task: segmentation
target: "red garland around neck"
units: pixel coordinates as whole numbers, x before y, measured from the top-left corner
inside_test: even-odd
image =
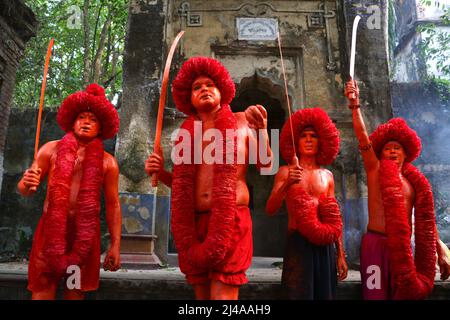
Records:
[[[433,289],[435,274],[436,252],[435,215],[434,210],[432,189],[427,179],[419,170],[409,163],[403,165],[402,173],[412,185],[415,191],[414,215],[415,221],[414,225],[415,233],[415,258],[413,258],[411,243],[411,231],[406,210],[402,184],[396,163],[390,160],[382,160],[380,164],[379,178],[386,223],[386,231],[388,239],[390,266],[394,279],[395,293],[394,299],[425,299]]]
[[[316,211],[313,198],[307,192],[300,188],[293,188],[291,187],[287,193],[286,202],[289,214],[293,215],[299,233],[308,239],[312,243],[316,245],[328,245],[338,240],[342,233],[342,220],[338,203],[334,198],[322,196],[319,199],[319,203]]]
[[[198,242],[196,236],[194,199],[194,186],[196,166],[192,160],[190,165],[185,163],[174,165],[172,187],[172,207],[171,226],[179,257],[179,263],[181,271],[186,274],[208,269],[222,261],[229,250],[237,211],[236,205],[237,155],[236,136],[233,140],[223,140],[223,153],[227,150],[234,150],[234,164],[226,164],[225,159],[230,158],[224,156],[224,164],[214,164],[213,174],[212,201],[212,207],[207,236],[202,243]],[[228,105],[222,105],[215,121],[215,128],[222,132],[222,137],[226,137],[226,129],[237,130],[237,123],[235,117]],[[193,158],[194,117],[190,117],[182,124],[181,128],[186,130],[190,133],[191,141],[191,154]],[[230,143],[234,143],[234,148],[226,147]]]
[[[44,217],[44,252],[48,261],[49,271],[58,277],[65,273],[68,266],[82,264],[84,259],[89,255],[99,222],[100,203],[103,175],[103,145],[100,139],[96,138],[86,146],[84,159],[82,163],[82,177],[76,205],[75,225],[75,242],[69,248],[66,239],[70,192],[74,166],[77,157],[78,143],[72,132],[65,135],[59,143],[52,180],[49,183],[49,205]]]

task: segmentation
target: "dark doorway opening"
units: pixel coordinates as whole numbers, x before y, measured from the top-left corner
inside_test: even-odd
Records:
[[[284,253],[285,240],[287,229],[287,212],[284,206],[280,212],[273,216],[268,216],[265,211],[266,202],[273,186],[274,179],[275,175],[261,175],[257,170],[255,165],[250,165],[247,174],[247,184],[249,188],[250,196],[250,206],[253,224],[253,241],[254,247],[253,256],[268,257],[282,257]],[[236,97],[231,104],[232,112],[237,112],[244,111],[248,106],[258,104],[264,106],[268,114],[268,132],[270,137],[271,130],[281,130],[286,118],[285,112],[279,99],[272,97],[268,94],[269,90],[260,85],[259,77],[255,76],[251,81],[247,82],[243,80],[238,90]],[[286,164],[280,158],[280,166]]]

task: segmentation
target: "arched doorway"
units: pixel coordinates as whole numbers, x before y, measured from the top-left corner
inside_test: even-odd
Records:
[[[285,237],[287,230],[287,214],[284,205],[281,211],[274,216],[268,216],[265,211],[266,202],[273,186],[274,179],[275,175],[261,175],[254,165],[250,165],[247,174],[247,182],[250,193],[250,206],[253,223],[253,233],[254,247],[253,256],[268,257],[282,257],[284,252]],[[284,88],[276,84],[267,77],[263,77],[255,73],[252,77],[244,78],[237,86],[237,91],[236,96],[231,105],[233,112],[237,112],[244,111],[249,105],[260,104],[266,108],[268,115],[268,126],[269,138],[271,130],[281,130],[282,127],[287,117],[283,107],[284,101]],[[279,165],[286,165],[281,158]]]

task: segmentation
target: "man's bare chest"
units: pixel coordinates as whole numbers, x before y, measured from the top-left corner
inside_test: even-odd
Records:
[[[329,187],[329,182],[327,177],[325,173],[320,169],[308,170],[305,169],[303,172],[302,179],[297,185],[304,190],[313,197],[317,198],[323,194],[327,195]]]
[[[407,205],[411,207],[412,207],[415,200],[415,191],[412,185],[411,184],[405,177],[401,176],[402,186],[403,192],[405,199]]]

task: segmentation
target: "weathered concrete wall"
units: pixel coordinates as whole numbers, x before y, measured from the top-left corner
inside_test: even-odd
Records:
[[[5,148],[4,175],[0,201],[0,260],[10,260],[22,257],[27,257],[31,248],[32,237],[42,213],[42,208],[46,192],[46,182],[41,186],[33,197],[22,197],[15,189],[23,173],[31,164],[33,160],[36,126],[38,113],[36,109],[28,109],[21,111],[13,108],[10,117]],[[40,147],[48,141],[60,139],[65,133],[58,127],[56,120],[56,111],[44,110],[41,124],[42,130],[40,138]],[[106,152],[114,153],[115,140],[108,140],[104,142]],[[103,234],[107,232],[104,217],[104,210],[102,209],[101,216]],[[106,241],[104,236],[103,249],[105,249]]]
[[[394,46],[392,61],[392,68],[391,72],[393,81],[400,83],[411,82],[421,82],[427,75],[432,75],[445,78],[445,75],[437,67],[437,62],[430,57],[423,54],[420,48],[421,42],[427,40],[430,36],[425,32],[421,33],[417,31],[418,27],[425,25],[431,22],[437,24],[435,29],[446,37],[450,36],[450,27],[439,24],[439,20],[444,13],[440,8],[436,7],[437,3],[433,3],[429,6],[421,4],[419,0],[403,1],[398,0],[393,3],[392,8],[393,12],[391,16],[392,22],[391,28],[396,32],[391,32],[390,37],[391,46]],[[429,44],[430,49],[442,50],[441,45],[437,41],[432,39]],[[442,52],[443,55],[450,55],[450,49],[447,48],[447,52]]]
[[[397,44],[401,42],[406,38],[410,36],[411,32],[415,32],[416,24],[418,18],[417,13],[416,4],[416,0],[405,1],[403,0],[394,0],[392,6],[393,14],[391,18],[394,19],[393,25],[395,32],[392,36],[394,37],[394,40]]]
[[[167,46],[164,40],[168,16],[167,11],[168,2],[163,0],[151,1],[145,1],[131,0],[129,6],[128,27],[125,48],[123,70],[123,90],[122,105],[119,112],[121,123],[120,131],[117,138],[116,155],[120,168],[120,177],[119,188],[121,192],[150,193],[151,189],[150,181],[144,170],[144,162],[153,149],[153,146],[157,112],[163,67],[167,53]],[[156,254],[164,263],[168,245],[168,222],[169,209],[165,207],[165,215],[158,215],[155,223],[157,239],[155,246]],[[171,171],[170,153],[171,149],[170,140],[170,134],[174,128],[179,126],[174,109],[165,110],[164,114],[163,134],[161,143],[166,161],[166,167]],[[169,190],[160,182],[157,193],[162,196],[162,203],[166,200]],[[171,106],[169,96],[167,106]],[[148,208],[151,212],[153,215],[153,208]],[[158,212],[162,208],[156,208]],[[177,59],[177,55],[173,58]]]
[[[154,134],[159,97],[161,75],[163,62],[167,53],[164,41],[165,30],[166,8],[167,2],[161,0],[148,2],[134,0],[130,2],[127,34],[125,48],[123,70],[123,100],[120,112],[121,126],[118,136],[117,151],[117,158],[121,169],[120,180],[120,191],[149,193],[151,189],[148,178],[144,170],[144,162],[153,148]],[[165,133],[163,137],[167,137],[168,128],[171,124],[164,123]],[[169,122],[173,114],[166,111],[165,115]],[[162,139],[164,145],[167,139]],[[165,158],[170,158],[168,153]]]
[[[173,17],[168,26],[167,41],[171,42],[177,31],[181,28],[187,30],[180,48],[186,57],[199,55],[214,56],[224,63],[239,89],[242,82],[256,74],[271,81],[272,85],[281,87],[280,97],[271,91],[270,94],[283,101],[282,108],[287,108],[284,95],[284,87],[278,50],[277,40],[265,41],[253,41],[237,40],[236,17],[276,18],[278,22],[282,43],[289,89],[294,109],[310,106],[321,106],[331,112],[336,106],[336,80],[340,81],[339,76],[332,71],[339,67],[339,41],[335,15],[335,1],[327,1],[327,19],[330,42],[330,58],[332,62],[327,70],[328,59],[327,34],[324,22],[321,27],[312,27],[308,25],[308,15],[324,15],[322,1],[269,1],[270,6],[266,6],[259,1],[207,1],[193,0],[182,14],[201,14],[203,22],[202,26],[194,27],[186,25],[186,17],[179,14],[183,1],[171,1]]]
[[[1,1],[0,4],[0,100],[0,192],[2,183],[3,173],[4,151],[8,122],[16,75],[16,71],[19,65],[19,61],[23,54],[26,42],[35,34],[37,27],[37,22],[32,11],[20,1],[16,0],[12,1]]]
[[[421,35],[415,33],[408,38],[404,40],[405,42],[395,50],[395,56],[393,66],[392,64],[393,81],[400,83],[413,82],[420,82],[426,70],[425,64],[421,56],[419,45],[421,41]]]
[[[418,20],[415,0],[407,1],[403,1],[397,0],[392,3],[390,20],[391,26],[390,40],[393,50],[391,60],[391,78],[396,82],[418,82],[426,71],[426,67],[424,59],[420,54],[419,46],[421,39],[421,35],[415,31],[418,25]]]
[[[419,83],[394,83],[392,86],[392,94],[394,111],[394,115],[405,118],[410,126],[417,132],[422,141],[422,152],[420,156],[414,163],[425,175],[429,180],[432,186],[435,199],[435,208],[438,230],[442,240],[449,245],[450,243],[450,143],[448,138],[450,135],[450,90],[447,90],[446,97],[441,98],[439,92],[431,86]]]

